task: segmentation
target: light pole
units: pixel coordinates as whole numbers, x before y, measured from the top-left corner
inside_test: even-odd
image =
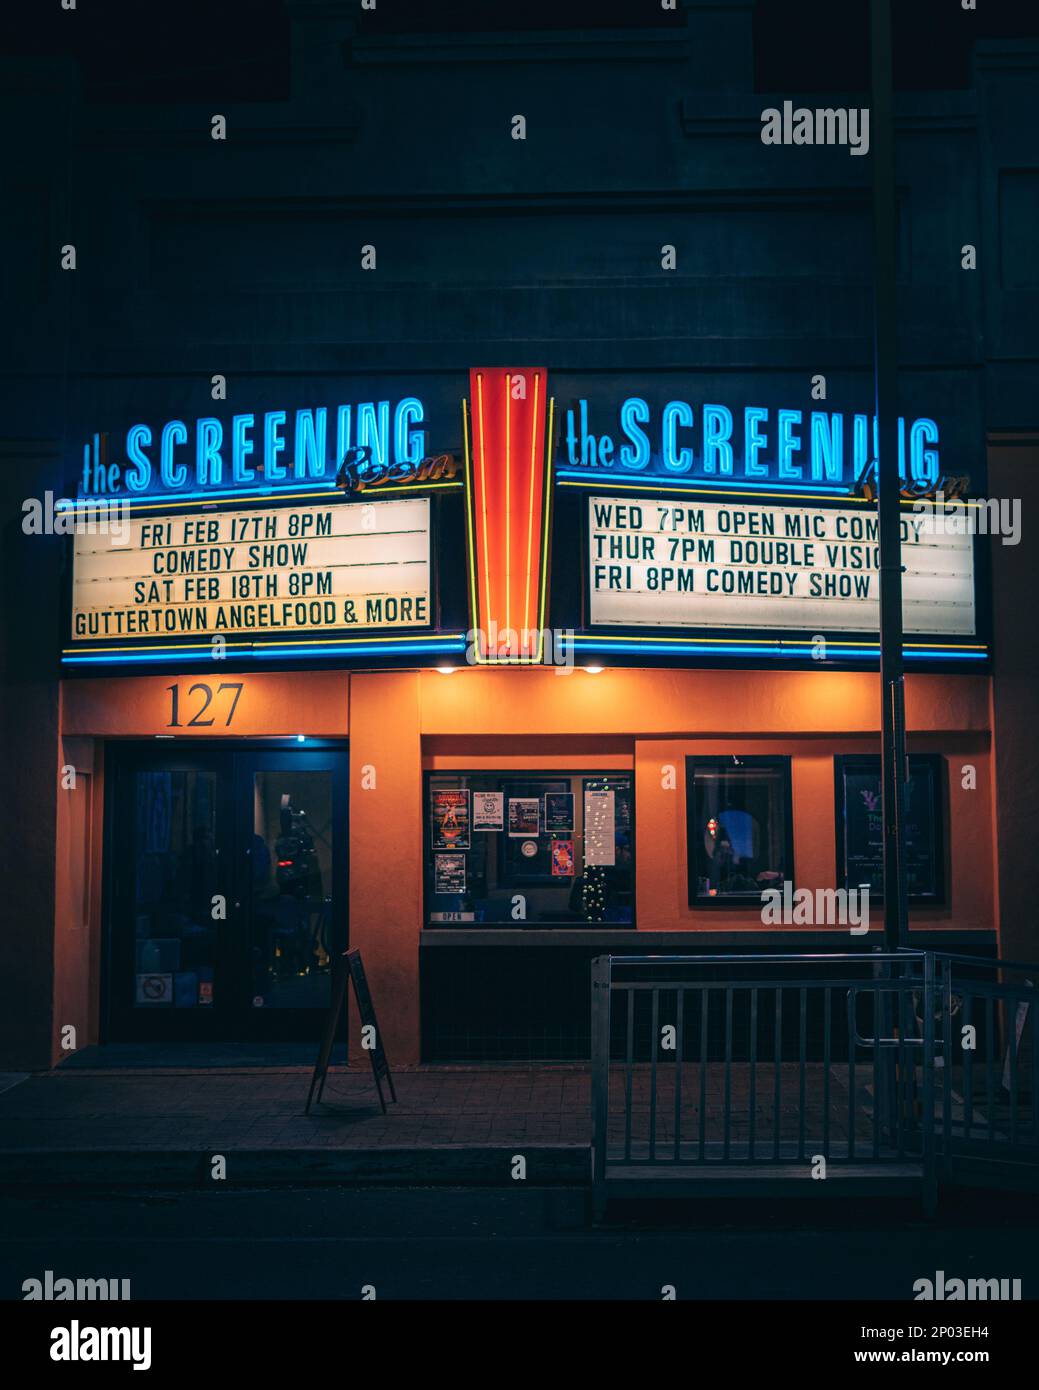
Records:
[[[907,903],[905,869],[904,793],[907,776],[904,682],[902,647],[902,584],[898,426],[897,314],[896,297],[897,212],[895,173],[891,14],[891,0],[870,0],[872,186],[875,311],[874,356],[879,544],[880,556],[880,642],[884,909],[886,949],[894,951],[907,944]]]

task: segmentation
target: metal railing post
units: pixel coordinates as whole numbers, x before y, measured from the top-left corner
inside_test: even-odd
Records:
[[[608,1135],[611,963],[609,956],[598,956],[591,963],[591,1063],[593,1215],[597,1220],[604,1214],[606,1201],[606,1189],[605,1178]]]
[[[924,954],[923,1021],[923,1060],[921,1134],[923,1165],[923,1203],[925,1215],[932,1216],[937,1209],[937,1178],[935,1161],[934,1102],[934,1078],[935,1044],[934,1010],[935,994],[934,972],[935,958],[931,951]]]

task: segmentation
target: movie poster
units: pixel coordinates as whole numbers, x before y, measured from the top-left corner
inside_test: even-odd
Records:
[[[572,839],[558,839],[551,842],[551,872],[553,877],[574,877],[574,843]]]
[[[470,849],[470,822],[469,793],[467,789],[433,789],[432,794],[432,849]]]

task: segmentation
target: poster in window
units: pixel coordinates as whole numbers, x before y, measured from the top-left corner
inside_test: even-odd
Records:
[[[574,796],[572,792],[555,792],[544,794],[544,834],[572,834],[574,827]]]
[[[474,831],[500,831],[504,829],[504,794],[499,791],[482,792],[474,790],[472,794],[473,802],[473,816],[472,823]]]
[[[871,756],[837,758],[838,881],[848,888],[869,885],[871,898],[878,901],[883,899],[883,822],[880,760]],[[942,843],[942,804],[939,774],[940,760],[927,754],[909,757],[910,778],[905,788],[905,827],[907,891],[910,898],[918,901],[941,902],[944,893]]]
[[[464,893],[466,889],[466,856],[462,853],[439,853],[434,856],[434,893],[438,895],[455,895]]]
[[[536,797],[526,797],[514,798],[510,797],[508,803],[509,838],[522,838],[537,837],[540,832],[540,799]]]
[[[572,839],[556,839],[551,842],[551,872],[553,877],[574,877],[574,843]]]
[[[465,789],[433,789],[432,794],[432,849],[470,849],[470,827],[469,790]]]
[[[586,866],[603,865],[614,865],[616,857],[616,829],[615,794],[612,789],[598,790],[586,788],[584,792],[584,861]]]

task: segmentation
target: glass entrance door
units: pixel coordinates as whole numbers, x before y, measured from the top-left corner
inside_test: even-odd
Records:
[[[347,945],[347,754],[341,749],[271,751],[245,747],[168,750],[120,744],[110,748],[109,825],[106,876],[109,929],[105,1035],[111,1039],[185,1038],[316,1038],[329,999],[332,962]]]

